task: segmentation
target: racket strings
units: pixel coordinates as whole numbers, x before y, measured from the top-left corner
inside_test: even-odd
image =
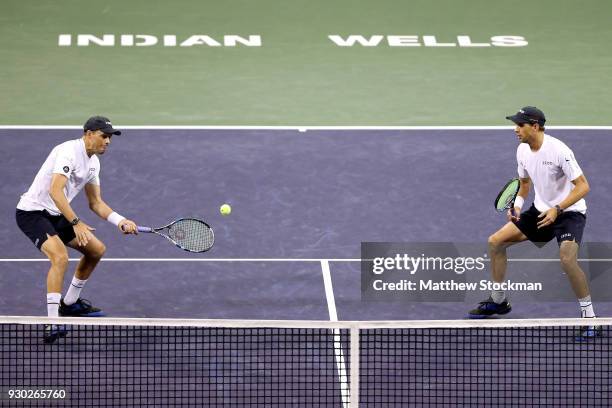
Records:
[[[502,211],[510,208],[515,199],[519,189],[520,184],[518,179],[513,179],[508,183],[500,193],[497,199],[496,198],[495,206],[498,211]]]
[[[185,250],[196,252],[202,252],[211,248],[214,243],[214,235],[212,229],[202,222],[197,220],[189,219],[181,220],[170,226],[168,233],[169,237]]]

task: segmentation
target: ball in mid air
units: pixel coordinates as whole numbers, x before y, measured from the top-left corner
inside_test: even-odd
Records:
[[[220,208],[220,213],[225,216],[229,215],[231,212],[231,206],[228,204],[222,204]]]

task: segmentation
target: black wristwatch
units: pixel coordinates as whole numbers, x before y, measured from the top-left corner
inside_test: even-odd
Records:
[[[560,209],[562,208],[558,205],[556,205],[555,208],[557,211],[557,216],[561,215],[563,213],[563,209]]]
[[[71,225],[75,226],[80,222],[80,218],[79,217],[75,217],[70,223],[71,223]]]

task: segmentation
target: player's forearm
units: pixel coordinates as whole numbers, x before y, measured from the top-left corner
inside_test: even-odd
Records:
[[[51,188],[49,194],[54,203],[63,216],[69,221],[74,220],[77,216],[73,209],[71,207],[63,191],[63,190],[58,191]]]
[[[570,193],[559,205],[561,209],[565,209],[571,206],[587,195],[590,190],[589,185],[585,183],[575,184],[575,186]]]
[[[528,181],[526,182],[521,180],[519,187],[519,192],[518,190],[517,196],[519,196],[523,198],[524,199],[526,199],[528,196],[530,188],[530,182]]]
[[[106,220],[108,217],[113,211],[104,201],[100,200],[99,201],[93,202],[89,205],[90,209],[101,218]]]

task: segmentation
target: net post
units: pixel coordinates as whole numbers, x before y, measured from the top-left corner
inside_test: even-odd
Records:
[[[357,325],[351,325],[350,330],[350,401],[349,408],[358,408],[359,404],[359,376],[360,346],[359,342],[360,330]]]

